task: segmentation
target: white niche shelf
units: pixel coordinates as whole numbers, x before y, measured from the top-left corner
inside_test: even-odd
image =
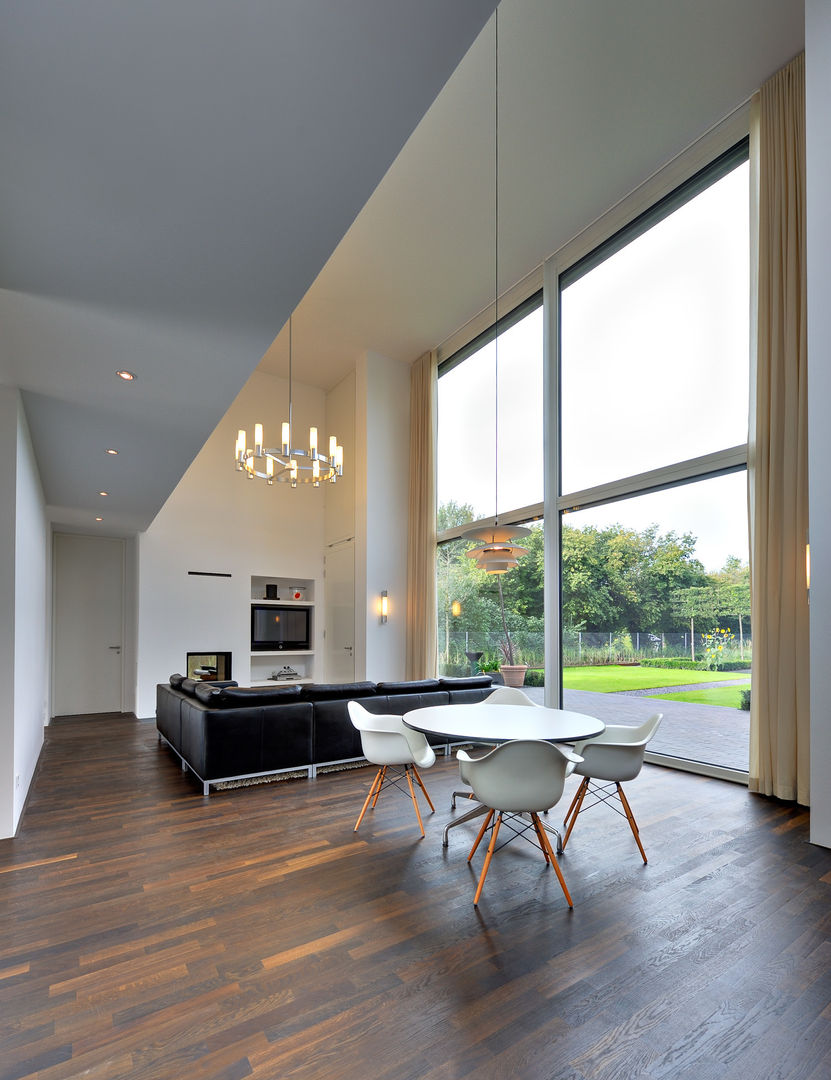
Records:
[[[312,683],[314,679],[315,649],[250,650],[250,686],[288,686]],[[259,606],[292,607],[310,609],[310,639],[314,641],[315,582],[311,579],[280,576],[258,576],[251,576],[250,602]],[[295,675],[283,678],[272,678],[284,668],[291,668]]]

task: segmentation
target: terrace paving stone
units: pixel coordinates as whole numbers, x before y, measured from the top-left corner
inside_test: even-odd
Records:
[[[746,773],[749,767],[749,712],[725,707],[654,699],[641,694],[623,693],[601,693],[586,691],[564,690],[564,708],[598,717],[608,724],[627,724],[635,726],[657,711],[663,712],[664,720],[649,746],[652,752],[696,762],[700,762]],[[544,703],[544,688],[524,687],[526,694],[539,705]],[[665,692],[678,692],[680,687],[669,687]],[[651,690],[651,694],[663,692],[659,688]]]

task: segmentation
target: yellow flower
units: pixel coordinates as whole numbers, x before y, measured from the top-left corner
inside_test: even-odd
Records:
[[[722,650],[723,646],[722,645],[718,645],[718,650]]]

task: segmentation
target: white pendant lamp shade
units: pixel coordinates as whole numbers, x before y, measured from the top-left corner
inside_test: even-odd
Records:
[[[484,541],[481,545],[466,552],[467,557],[475,559],[477,567],[491,574],[503,574],[514,568],[519,557],[528,554],[528,550],[514,543],[514,538],[529,536],[531,531],[527,528],[516,526],[500,526],[496,523],[491,527],[484,527],[470,530],[462,534],[464,539]]]

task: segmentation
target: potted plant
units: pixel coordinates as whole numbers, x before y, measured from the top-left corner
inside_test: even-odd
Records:
[[[499,667],[505,686],[520,687],[524,685],[527,665],[520,662],[520,657],[511,640],[506,618],[501,580],[501,576],[497,576],[497,580],[501,619],[503,628],[504,640],[499,643],[504,662]]]

